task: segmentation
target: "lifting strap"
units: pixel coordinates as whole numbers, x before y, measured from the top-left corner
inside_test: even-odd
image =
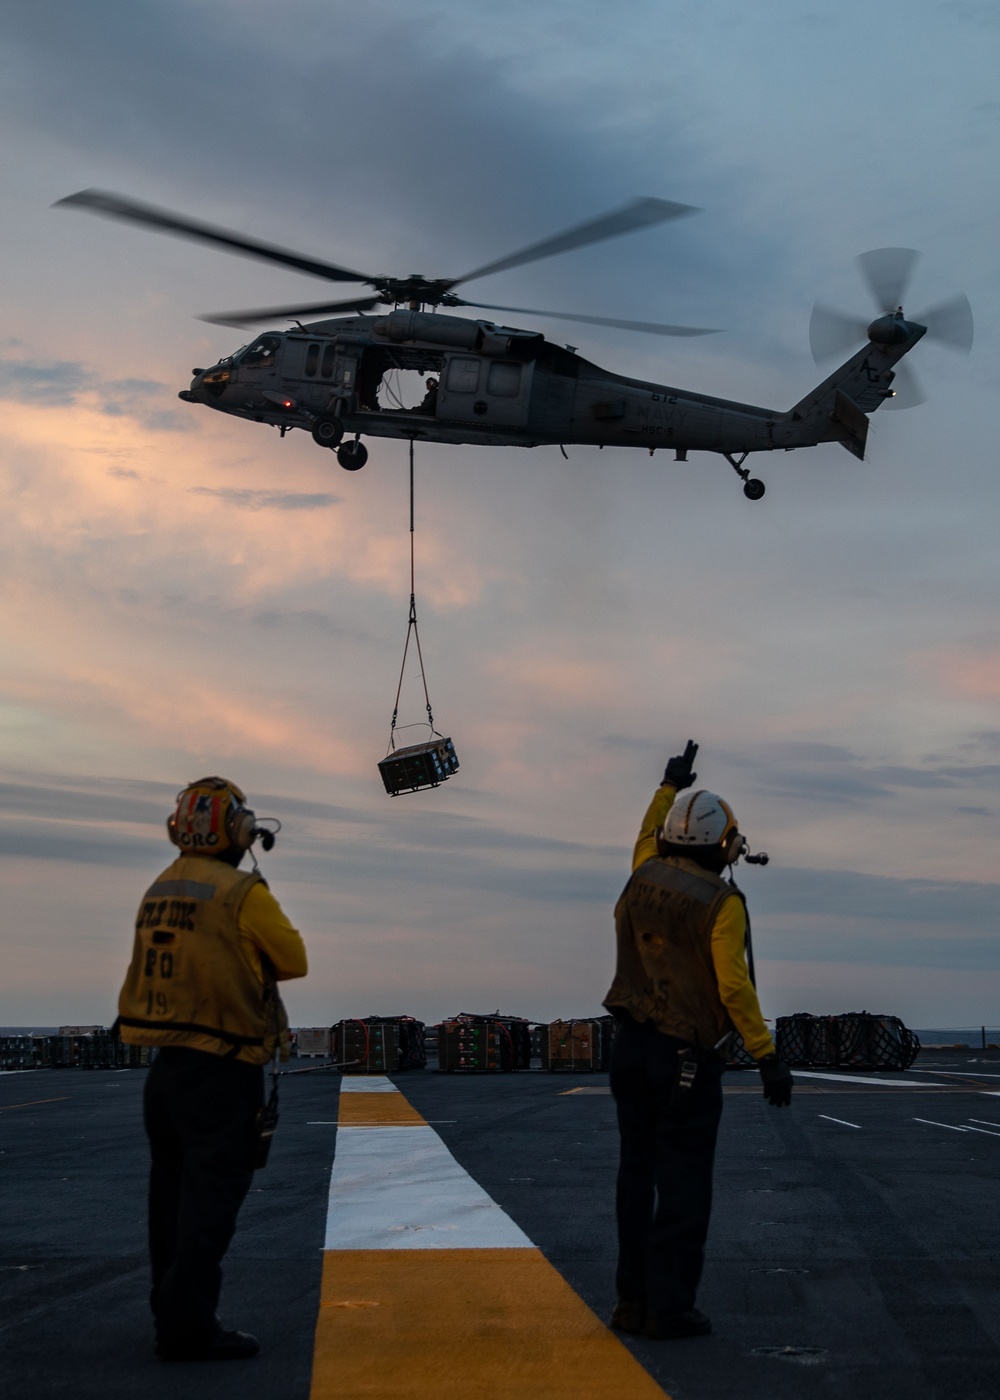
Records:
[[[409,440],[410,544],[410,580],[411,586],[408,624],[396,697],[391,721],[388,753],[395,749],[395,734],[402,686],[411,633],[415,640],[421,679],[424,690],[428,725],[433,735],[439,733],[434,727],[432,710],[428,690],[419,636],[415,599],[414,543],[414,455],[413,438]]]

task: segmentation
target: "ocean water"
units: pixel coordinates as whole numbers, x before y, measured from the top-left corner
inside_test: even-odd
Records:
[[[983,1049],[985,1035],[985,1044],[1000,1045],[1000,1026],[980,1026],[959,1028],[932,1028],[928,1029],[912,1028],[920,1040],[922,1045],[937,1044],[943,1045],[966,1044],[972,1049]]]

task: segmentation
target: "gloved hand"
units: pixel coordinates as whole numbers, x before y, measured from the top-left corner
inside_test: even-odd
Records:
[[[688,740],[683,755],[671,757],[666,766],[663,783],[672,785],[678,792],[687,788],[696,780],[696,774],[691,770],[698,751],[698,745],[693,741]]]
[[[763,1094],[771,1105],[777,1107],[790,1105],[793,1085],[793,1078],[788,1066],[775,1054],[766,1055],[757,1062],[763,1085]]]

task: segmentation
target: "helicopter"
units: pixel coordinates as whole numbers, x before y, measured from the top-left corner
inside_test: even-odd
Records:
[[[369,458],[362,436],[457,444],[530,447],[575,444],[672,450],[680,462],[693,450],[720,454],[736,472],[748,500],[762,499],[766,486],[744,465],[750,454],[836,442],[863,461],[871,412],[895,399],[897,372],[906,391],[896,407],[922,401],[915,379],[894,368],[926,333],[959,351],[972,348],[972,312],[963,294],[914,320],[904,318],[902,299],[918,254],[908,249],[876,249],[857,259],[879,314],[870,322],[816,305],[809,330],[816,362],[858,346],[843,364],[784,413],[611,373],[538,332],[447,313],[458,306],[683,337],[713,334],[711,329],[508,307],[464,300],[453,289],[464,282],[698,212],[693,206],[643,197],[454,279],[363,274],[109,192],[87,188],[56,203],[207,244],[334,282],[362,283],[372,290],[345,300],[205,315],[207,322],[236,327],[291,320],[290,328],[270,330],[210,367],[196,368],[189,388],[179,391],[181,400],[287,431],[305,429],[319,446],[333,450],[344,470],[359,470]],[[429,376],[423,401],[413,408],[380,402],[380,390],[393,369]],[[352,314],[302,323],[302,317]]]

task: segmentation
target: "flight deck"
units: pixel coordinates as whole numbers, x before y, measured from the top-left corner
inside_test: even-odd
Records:
[[[387,1078],[318,1072],[282,1079],[281,1118],[268,1167],[256,1176],[225,1266],[222,1321],[257,1334],[263,1348],[255,1361],[168,1365],[153,1358],[144,1226],[147,1152],[141,1124],[142,1071],[37,1070],[0,1075],[0,1370],[4,1400],[168,1400],[338,1400],[391,1395],[400,1400],[450,1392],[481,1400],[647,1400],[813,1400],[993,1400],[1000,1390],[1000,1052],[922,1052],[910,1070],[890,1073],[798,1071],[791,1110],[768,1108],[754,1071],[726,1073],[712,1226],[699,1304],[714,1320],[712,1337],[666,1342],[623,1337],[604,1326],[614,1299],[616,1126],[606,1075],[526,1073],[463,1076],[413,1070]]]

